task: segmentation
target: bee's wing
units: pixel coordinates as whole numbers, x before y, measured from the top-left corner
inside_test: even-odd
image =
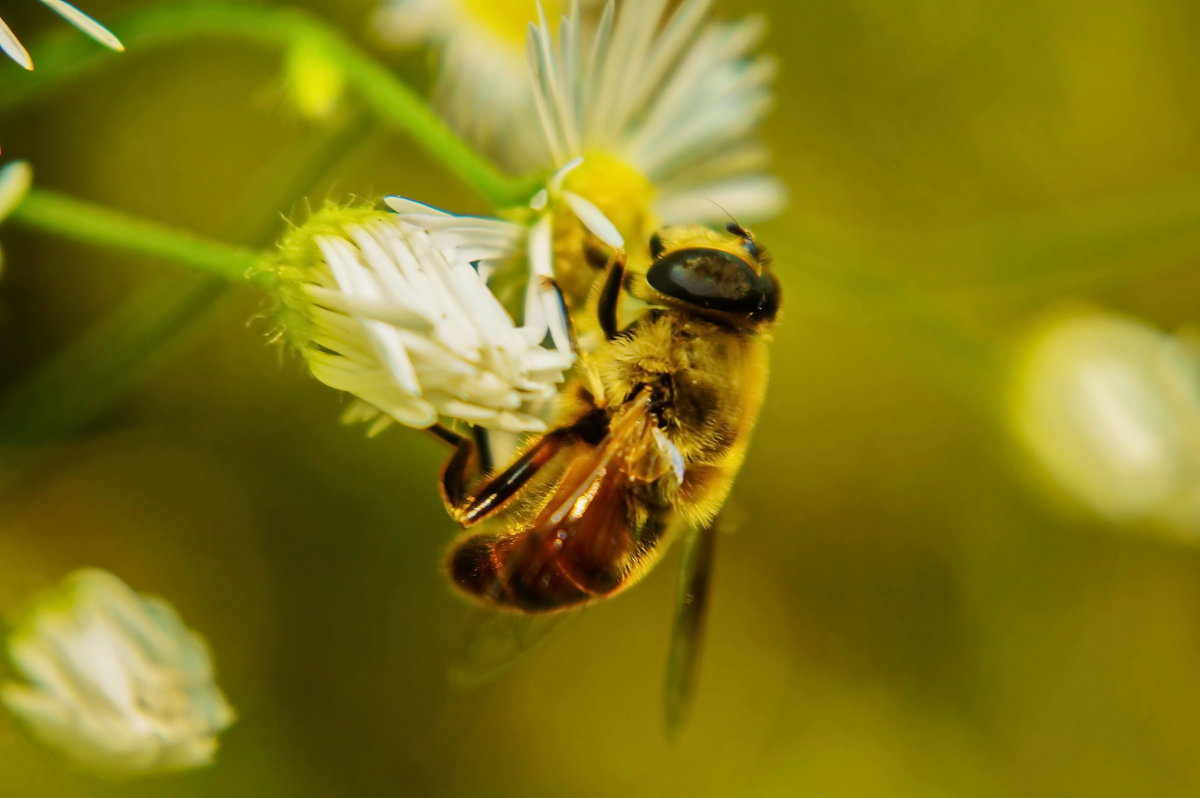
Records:
[[[679,583],[677,588],[676,611],[671,636],[664,692],[665,727],[668,737],[673,738],[678,735],[687,719],[694,699],[698,666],[718,528],[718,518],[703,527],[691,531],[686,540]]]
[[[614,416],[607,435],[596,446],[578,445],[569,457],[546,502],[524,528],[492,542],[486,550],[486,559],[475,557],[467,571],[470,578],[482,584],[479,593],[498,604],[530,612],[557,612],[577,607],[597,597],[607,595],[622,586],[633,559],[639,555],[640,530],[633,525],[630,508],[630,486],[644,479],[631,471],[643,452],[653,444],[652,421],[641,403],[630,403]]]
[[[459,690],[472,690],[502,675],[510,666],[524,655],[539,648],[556,637],[571,619],[578,617],[580,612],[532,615],[480,608],[473,611],[464,624],[461,647],[457,658],[450,666],[448,675],[451,686]]]

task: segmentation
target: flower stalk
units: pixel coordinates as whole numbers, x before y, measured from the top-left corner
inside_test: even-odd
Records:
[[[524,204],[537,188],[537,181],[505,175],[456,135],[417,94],[388,68],[345,38],[341,33],[304,12],[293,9],[239,4],[198,3],[141,10],[114,22],[111,26],[132,53],[203,36],[234,38],[287,53],[297,46],[320,55],[326,64],[342,73],[346,87],[380,122],[409,136],[414,142],[496,207]],[[20,104],[36,94],[78,76],[89,74],[106,62],[106,54],[93,52],[79,42],[47,42],[39,51],[38,69],[35,73],[17,75],[18,80],[0,74],[0,110]]]
[[[104,206],[87,202],[41,188],[33,188],[9,216],[8,221],[54,234],[72,240],[164,259],[200,271],[235,281],[246,280],[259,262],[259,253],[253,249],[216,241],[174,227],[132,216]]]

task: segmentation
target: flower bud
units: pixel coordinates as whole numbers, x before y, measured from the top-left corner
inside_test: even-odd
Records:
[[[214,683],[209,653],[203,640],[183,623],[173,608],[159,599],[138,594],[109,572],[86,568],[71,574],[60,587],[41,598],[8,638],[8,655],[24,682],[9,682],[0,689],[0,699],[38,740],[86,770],[109,776],[132,776],[200,767],[211,762],[217,746],[217,735],[233,722],[234,713]]]

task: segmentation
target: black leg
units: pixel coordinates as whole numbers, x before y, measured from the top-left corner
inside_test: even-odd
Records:
[[[442,467],[440,475],[439,492],[448,512],[453,516],[468,499],[467,487],[473,463],[477,461],[477,448],[472,440],[440,424],[436,424],[429,428],[430,432],[443,441],[454,447],[454,452]]]
[[[617,251],[607,264],[605,279],[598,300],[598,310],[599,324],[607,339],[613,339],[619,332],[618,312],[620,299],[622,292],[626,267],[626,259],[624,251]]]
[[[581,353],[573,319],[566,302],[565,294],[555,279],[544,275],[541,279],[543,286],[547,286],[553,289],[556,293],[561,309],[562,309],[572,353],[578,357]]]
[[[450,510],[451,514],[465,527],[475,524],[498,511],[568,442],[575,439],[576,433],[570,428],[550,431],[541,437],[515,461],[502,472],[492,477],[469,499],[465,499]],[[457,450],[450,462],[454,462],[458,454]]]
[[[478,466],[479,476],[483,477],[491,473],[494,467],[493,457],[489,439],[488,431],[480,426],[472,426],[472,433],[478,457]]]

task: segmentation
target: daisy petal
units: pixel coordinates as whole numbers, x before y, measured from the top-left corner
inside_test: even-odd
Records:
[[[118,38],[105,27],[69,3],[64,0],[40,0],[47,6],[96,41],[115,51],[123,52],[125,48]]]
[[[4,21],[0,18],[0,48],[13,60],[27,70],[34,69],[32,58],[11,29]]]
[[[624,238],[615,226],[595,204],[580,195],[570,191],[563,191],[563,198],[583,224],[598,238],[614,250],[623,250],[625,245]]]

